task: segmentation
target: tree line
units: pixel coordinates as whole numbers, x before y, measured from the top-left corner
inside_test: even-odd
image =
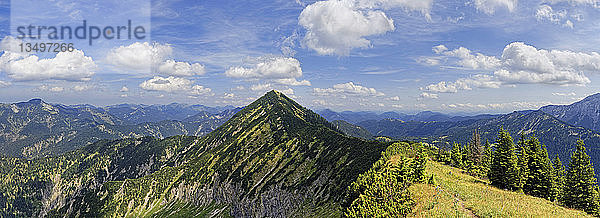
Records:
[[[582,210],[594,216],[600,216],[600,191],[595,176],[593,165],[582,140],[578,140],[566,169],[557,155],[551,161],[545,145],[541,144],[535,136],[526,137],[522,134],[516,144],[508,132],[501,128],[494,143],[482,142],[479,134],[476,130],[467,144],[463,146],[454,142],[451,150],[438,149],[437,159],[447,164],[464,170],[471,175],[482,178],[488,178],[491,184],[498,188],[520,192],[533,196],[547,199],[567,207]]]

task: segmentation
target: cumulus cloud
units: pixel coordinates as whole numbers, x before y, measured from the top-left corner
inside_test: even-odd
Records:
[[[228,69],[225,73],[226,76],[234,78],[264,78],[273,79],[296,78],[302,76],[302,70],[300,66],[300,62],[294,58],[280,57],[276,57],[272,58],[266,58],[258,63],[251,67],[232,67]]]
[[[5,72],[8,77],[15,80],[20,81],[49,80],[47,79],[74,81],[88,81],[95,73],[97,66],[91,57],[85,56],[83,51],[75,50],[72,52],[58,52],[54,58],[39,58],[38,56],[27,53],[22,53],[14,47],[23,42],[10,36],[6,36],[2,41],[0,46],[4,52],[0,58],[0,71]]]
[[[373,1],[361,0],[356,1],[350,0],[329,0],[325,1],[319,1],[307,6],[301,13],[299,17],[299,24],[307,30],[302,43],[307,47],[314,50],[321,55],[335,55],[344,56],[349,55],[351,49],[356,48],[368,48],[372,43],[364,37],[383,34],[390,31],[394,31],[395,27],[392,19],[387,16],[381,9],[386,9],[400,7],[414,11],[420,11],[429,19],[429,11],[433,1],[431,0],[377,0]]]
[[[127,46],[120,46],[111,50],[106,57],[108,63],[120,68],[128,70],[148,70],[156,67],[169,57],[172,54],[173,50],[171,46],[167,44],[153,43],[151,44],[147,42],[139,43],[141,42],[136,42]]]
[[[419,97],[423,99],[436,99],[438,98],[438,94],[432,93],[422,92],[424,93],[421,93]]]
[[[551,50],[539,49],[521,42],[515,42],[506,46],[503,51],[500,59],[493,57],[480,54],[475,56],[467,54],[470,52],[461,52],[468,55],[457,55],[461,49],[440,52],[442,55],[455,56],[460,58],[457,64],[473,69],[487,69],[494,72],[490,75],[484,74],[480,74],[467,78],[460,78],[454,82],[447,82],[443,81],[436,84],[432,84],[420,89],[428,92],[445,93],[454,93],[460,90],[470,90],[475,87],[480,88],[498,88],[503,85],[526,84],[580,85],[585,85],[591,82],[584,72],[589,73],[600,73],[600,54],[595,52],[587,53],[564,50]]]
[[[65,90],[64,88],[59,86],[55,86],[41,85],[35,89],[35,91],[48,92],[63,92]]]
[[[538,21],[548,21],[557,24],[562,24],[563,27],[567,27],[572,29],[574,27],[574,23],[571,20],[567,19],[567,12],[566,10],[562,10],[556,11],[549,5],[540,5],[536,11],[536,12],[535,16]],[[575,16],[574,18],[579,19],[579,16]]]
[[[200,85],[194,85],[192,81],[184,78],[179,78],[171,76],[169,77],[164,77],[156,76],[153,78],[148,80],[141,83],[139,87],[145,90],[152,91],[174,92],[178,92],[187,93],[193,95],[199,95],[212,94],[212,89],[204,87]]]
[[[313,90],[315,94],[320,95],[340,94],[345,95],[369,96],[384,96],[384,93],[380,92],[373,88],[370,88],[354,84],[353,82],[347,82],[349,83],[336,84],[331,88],[314,88]]]
[[[156,72],[163,75],[181,77],[186,77],[205,74],[205,69],[203,65],[196,63],[181,62],[169,59],[172,55],[173,49],[170,44],[153,43],[143,42],[145,43],[136,42],[127,46],[121,46],[114,48],[107,54],[106,59],[108,63],[122,70],[140,72]]]
[[[445,55],[459,58],[461,60],[457,63],[460,65],[472,69],[492,69],[498,67],[500,64],[500,60],[495,57],[491,56],[487,56],[480,53],[473,54],[469,49],[462,47],[458,47],[460,48],[449,51],[439,52]],[[436,50],[436,47],[433,48]]]
[[[197,75],[201,75],[205,74],[205,67],[199,63],[195,63],[191,64],[186,62],[177,62],[173,60],[166,60],[165,62],[161,64],[158,68],[158,72],[166,75],[184,77]]]
[[[495,80],[492,76],[479,74],[473,76],[469,78],[461,78],[453,82],[447,82],[443,81],[436,84],[432,84],[425,87],[420,90],[431,92],[444,93],[455,93],[461,90],[470,90],[474,87],[481,88],[498,88],[501,86],[501,82]]]
[[[309,86],[312,84],[307,80],[298,81],[297,78],[301,77],[303,73],[300,63],[297,59],[286,57],[260,57],[253,61],[256,62],[245,67],[240,66],[234,67],[230,67],[225,73],[226,77],[249,79],[262,79],[285,85],[296,86]]]
[[[509,12],[513,12],[517,5],[518,1],[519,0],[474,0],[474,5],[476,9],[490,15],[495,13],[496,10],[504,8],[508,10]]]
[[[82,84],[80,85],[75,85],[73,88],[74,91],[84,91],[92,89],[94,87],[91,85],[86,84]]]

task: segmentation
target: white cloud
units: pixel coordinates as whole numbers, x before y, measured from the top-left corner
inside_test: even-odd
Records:
[[[277,90],[284,94],[290,96],[290,95],[294,95],[294,90],[290,88],[285,89]]]
[[[235,94],[233,93],[224,93],[224,94],[223,98],[226,99],[233,99],[235,98]]]
[[[398,96],[395,96],[387,98],[388,100],[395,101],[400,101],[400,97]]]
[[[93,87],[92,85],[84,84],[80,85],[75,85],[73,88],[74,91],[84,91],[92,89]]]
[[[497,78],[506,83],[536,83],[566,85],[584,85],[591,82],[582,72],[596,73],[600,71],[600,54],[595,52],[589,53],[555,50],[549,50],[539,49],[521,42],[514,42],[505,47],[502,56],[503,68],[493,73]]]
[[[187,79],[183,78],[179,78],[171,76],[164,78],[166,77],[155,76],[155,77],[144,82],[139,85],[139,87],[145,90],[152,91],[177,92],[182,92],[187,93],[193,95],[203,95],[212,93],[210,88],[206,88],[202,86],[198,85],[193,85],[193,82]]]
[[[572,92],[568,93],[561,93],[555,92],[553,93],[552,94],[552,95],[557,96],[576,96],[576,93]]]
[[[107,62],[121,69],[130,70],[142,71],[156,68],[172,54],[173,50],[170,45],[166,44],[155,43],[151,44],[147,42],[142,43],[136,42],[128,46],[122,46],[112,49],[108,54],[106,58]]]
[[[52,58],[39,58],[38,56],[27,53],[20,53],[19,49],[14,48],[23,42],[10,36],[6,36],[2,41],[0,46],[4,52],[0,58],[0,71],[5,72],[8,77],[15,80],[20,81],[49,80],[47,79],[74,81],[88,81],[95,73],[97,66],[91,57],[85,56],[83,52],[79,50],[75,50],[71,52],[59,52]]]
[[[491,76],[487,75],[478,74],[473,76],[469,78],[460,78],[454,82],[447,82],[443,81],[436,84],[432,84],[425,87],[420,90],[431,92],[444,93],[455,93],[461,90],[470,90],[474,87],[481,88],[498,88],[501,86],[501,82],[497,81]]]
[[[5,87],[7,87],[11,85],[11,83],[6,81],[1,81],[0,79],[0,88]]]
[[[299,17],[299,24],[306,29],[306,33],[302,42],[304,46],[314,50],[321,55],[330,55],[347,56],[353,48],[368,48],[372,43],[364,37],[383,34],[387,32],[395,30],[394,21],[379,9],[387,9],[400,7],[413,11],[420,11],[430,20],[429,13],[433,0],[377,0],[373,1],[361,0],[329,0],[325,1],[319,1],[307,6],[301,13]]]
[[[18,81],[45,80],[49,79],[73,81],[88,81],[95,73],[97,67],[91,57],[85,56],[83,52],[79,50],[76,50],[72,52],[58,52],[54,58],[42,59],[34,55],[30,55],[24,58],[0,63],[0,68],[11,78]],[[4,55],[11,55],[9,51],[5,51]]]
[[[272,81],[276,83],[293,86],[309,86],[312,84],[307,80],[298,81],[297,78],[301,77],[303,73],[300,63],[297,59],[286,57],[261,57],[253,60],[254,63],[247,67],[230,67],[225,73],[226,77],[237,78],[241,78],[250,80],[255,79],[263,79]]]
[[[289,78],[285,79],[277,79],[273,81],[280,84],[281,84],[293,86],[311,86],[311,82],[307,80],[303,80],[299,81],[295,78]]]
[[[449,49],[444,45],[437,45],[439,46],[435,46],[431,49],[437,54],[441,54]]]
[[[158,68],[158,72],[165,75],[174,76],[185,77],[197,75],[204,75],[205,73],[205,67],[199,63],[195,63],[191,64],[186,62],[177,62],[173,60],[166,60],[165,62],[161,64]]]
[[[434,51],[439,54],[443,54],[447,56],[456,57],[460,59],[458,64],[464,67],[472,69],[491,69],[496,68],[500,65],[500,61],[498,58],[491,56],[487,56],[480,53],[472,54],[470,50],[466,48],[462,47],[449,51],[438,52],[434,46]]]
[[[506,46],[503,51],[500,60],[493,57],[477,54],[484,58],[474,58],[466,48],[461,52],[454,51],[460,51],[462,47],[455,50],[442,52],[442,54],[452,56],[457,56],[462,59],[457,63],[463,66],[467,66],[473,69],[488,69],[494,72],[490,75],[482,74],[476,75],[470,78],[460,78],[453,82],[447,82],[443,81],[436,84],[432,84],[420,89],[428,92],[447,93],[454,93],[460,90],[470,90],[474,87],[481,88],[498,88],[503,85],[524,84],[542,84],[565,85],[585,85],[591,82],[584,72],[589,73],[600,73],[600,54],[594,52],[588,53],[576,52],[564,50],[549,50],[539,49],[521,42],[515,42]]]
[[[129,91],[128,87],[124,86],[120,89],[120,92],[128,92]]]
[[[253,66],[248,68],[244,67],[232,67],[228,69],[225,73],[226,76],[234,78],[262,78],[275,79],[296,78],[302,76],[302,70],[300,66],[300,62],[294,58],[280,57],[275,57],[271,58],[262,58],[263,60]]]
[[[370,46],[370,41],[363,37],[382,34],[395,29],[392,19],[388,18],[382,11],[362,11],[358,10],[352,1],[347,1],[330,0],[326,1],[320,1],[310,5],[305,8],[300,15],[299,20],[299,24],[304,27],[307,31],[302,43],[309,48],[314,50],[321,55],[335,55],[344,56],[349,55],[351,49],[356,48],[366,48]]]
[[[508,10],[509,12],[513,12],[516,7],[518,3],[518,0],[474,0],[474,5],[476,9],[490,15],[496,13],[494,12],[498,9],[504,8]]]
[[[465,111],[484,111],[495,110],[499,111],[510,110],[521,110],[534,109],[538,109],[543,106],[553,104],[550,102],[520,102],[515,101],[515,102],[496,103],[480,104],[466,103],[462,103],[442,104],[442,107],[456,110]]]
[[[561,22],[567,16],[567,12],[566,10],[554,11],[552,7],[549,5],[540,5],[536,11],[535,15],[537,20],[543,21],[545,20],[557,23]]]
[[[250,87],[250,90],[254,91],[258,91],[271,90],[273,89],[271,84],[255,84]]]
[[[331,88],[324,88],[326,89],[318,88],[314,88],[313,90],[315,94],[320,95],[340,94],[345,95],[371,96],[384,96],[384,93],[380,92],[373,88],[370,88],[354,84],[353,82],[347,82],[349,83],[336,84]]]
[[[35,89],[35,91],[50,92],[63,92],[65,89],[63,87],[57,86],[53,86],[53,87],[46,85],[41,85]]]
[[[421,93],[419,97],[423,99],[436,99],[438,98],[438,94],[432,93],[422,92],[424,93]]]

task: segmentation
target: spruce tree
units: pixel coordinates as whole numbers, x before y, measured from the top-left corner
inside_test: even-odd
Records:
[[[598,200],[597,183],[593,166],[588,155],[586,153],[586,149],[582,140],[578,140],[576,148],[571,157],[565,179],[564,191],[561,202],[566,206],[572,208],[583,210],[593,215],[598,215],[599,204]]]
[[[553,195],[552,190],[553,186],[553,169],[546,150],[546,146],[541,146],[537,138],[532,137],[527,140],[524,143],[527,152],[525,156],[526,160],[526,168],[527,173],[523,187],[523,191],[527,194],[538,197],[544,198],[549,200],[553,199]]]
[[[462,168],[463,166],[462,153],[460,148],[460,144],[458,144],[454,143],[451,152],[451,165],[458,168]]]
[[[484,150],[484,154],[482,158],[482,174],[487,176],[489,173],[490,167],[492,162],[493,150],[493,145],[490,144],[488,140],[486,140],[486,142]]]
[[[517,157],[515,153],[515,145],[509,133],[502,128],[501,129],[496,140],[496,147],[493,153],[492,163],[490,169],[489,175],[488,175],[492,185],[502,189],[516,190],[520,190],[519,183],[517,161]]]
[[[563,189],[564,189],[565,180],[565,176],[566,172],[565,173],[565,168],[559,158],[558,154],[556,154],[555,158],[553,161],[553,168],[554,172],[553,175],[555,180],[553,190],[554,199],[550,199],[553,200],[557,200],[562,198]]]

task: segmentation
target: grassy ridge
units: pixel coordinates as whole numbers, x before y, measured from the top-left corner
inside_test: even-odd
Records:
[[[566,208],[544,199],[530,196],[515,192],[501,190],[489,185],[488,181],[478,179],[463,173],[462,170],[441,164],[433,161],[429,161],[427,167],[426,171],[429,175],[433,174],[436,183],[437,189],[430,185],[419,184],[411,187],[411,193],[419,193],[412,198],[418,199],[418,204],[427,205],[427,202],[439,202],[433,204],[433,207],[424,207],[420,208],[416,207],[414,213],[419,217],[427,216],[440,217],[448,217],[448,215],[462,217],[468,217],[470,212],[479,217],[592,217],[582,211]],[[454,201],[452,204],[447,200]]]

